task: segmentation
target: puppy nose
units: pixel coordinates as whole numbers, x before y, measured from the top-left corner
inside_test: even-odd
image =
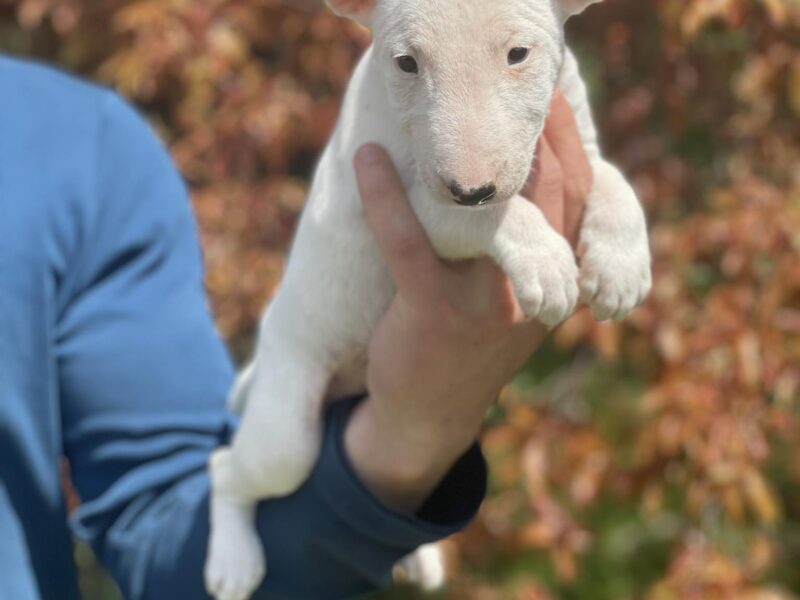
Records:
[[[485,184],[479,187],[475,188],[466,189],[456,182],[453,182],[448,186],[457,203],[466,206],[479,206],[487,203],[495,197],[497,192],[496,184],[492,183]]]

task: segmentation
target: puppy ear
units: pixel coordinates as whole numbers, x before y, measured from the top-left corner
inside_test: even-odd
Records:
[[[326,0],[327,5],[338,15],[349,18],[363,25],[368,26],[370,25],[375,6],[377,0]]]
[[[559,0],[563,10],[565,19],[582,12],[590,5],[602,0]]]

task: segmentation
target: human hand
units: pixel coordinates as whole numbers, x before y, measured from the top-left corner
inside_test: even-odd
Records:
[[[577,246],[587,198],[593,185],[593,173],[591,164],[583,146],[572,109],[562,93],[558,92],[554,98],[528,182],[521,194],[534,202],[543,212],[552,226],[568,239],[574,250]]]
[[[358,151],[355,166],[367,220],[374,233],[397,289],[396,297],[374,333],[370,343],[367,382],[370,397],[353,413],[345,435],[345,445],[353,466],[365,484],[390,507],[407,512],[416,511],[477,436],[486,411],[507,382],[545,338],[546,331],[539,323],[526,322],[505,274],[488,258],[452,264],[439,260],[410,206],[397,174],[386,152],[371,144]],[[526,195],[532,196],[556,229],[573,239],[577,237],[585,197],[591,185],[591,168],[583,150],[571,110],[562,96],[554,101],[552,115],[545,130]]]

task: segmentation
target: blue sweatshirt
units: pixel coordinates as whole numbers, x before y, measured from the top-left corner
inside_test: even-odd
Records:
[[[215,447],[229,440],[237,424],[223,404],[235,372],[214,326],[205,297],[201,254],[187,192],[168,155],[141,118],[115,95],[46,68],[0,57],[0,600],[75,600],[78,596],[70,534],[87,540],[128,599],[206,599],[202,581],[208,531],[208,456]],[[262,503],[256,520],[269,559],[269,573],[255,597],[285,600],[349,598],[375,589],[388,582],[392,564],[419,545],[447,536],[463,527],[475,513],[485,491],[485,465],[477,446],[465,455],[417,515],[402,515],[383,507],[356,478],[343,449],[342,433],[356,400],[340,402],[327,414],[324,449],[312,476],[295,495]],[[68,518],[61,489],[59,462],[66,456],[82,503]]]

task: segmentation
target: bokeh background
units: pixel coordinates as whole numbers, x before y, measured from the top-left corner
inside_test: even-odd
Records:
[[[569,24],[569,34],[588,81],[605,148],[635,184],[649,215],[655,259],[655,287],[649,302],[622,325],[599,325],[584,311],[566,323],[509,388],[486,423],[485,448],[491,463],[491,494],[473,528],[447,544],[454,582],[441,598],[488,600],[588,599],[593,600],[774,600],[800,598],[800,4],[797,0],[607,0]],[[218,325],[238,358],[247,355],[260,310],[279,282],[285,256],[315,161],[333,127],[351,68],[370,40],[367,32],[326,12],[316,0],[0,0],[0,50],[49,61],[118,89],[145,112],[168,145],[192,189],[204,243],[209,288]],[[83,546],[76,551],[87,600],[112,600],[117,593]],[[421,593],[400,586],[381,598],[423,598]]]

